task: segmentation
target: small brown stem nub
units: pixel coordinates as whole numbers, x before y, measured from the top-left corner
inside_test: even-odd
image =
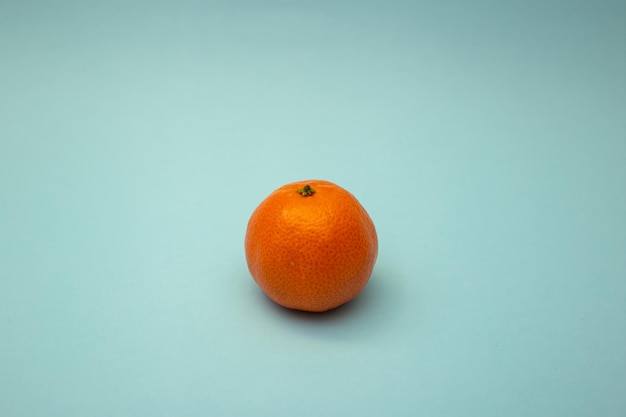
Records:
[[[312,196],[315,192],[315,191],[311,186],[307,184],[302,188],[298,190],[298,194],[299,193],[304,197]]]

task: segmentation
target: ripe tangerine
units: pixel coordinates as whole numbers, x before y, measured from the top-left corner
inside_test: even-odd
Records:
[[[245,251],[248,268],[255,281],[270,299],[286,308],[315,312],[320,312],[335,308],[355,298],[366,285],[370,277],[376,260],[378,248],[377,234],[373,222],[366,211],[351,193],[337,185],[324,180],[310,180],[287,184],[272,192],[254,211],[248,223],[245,239]]]

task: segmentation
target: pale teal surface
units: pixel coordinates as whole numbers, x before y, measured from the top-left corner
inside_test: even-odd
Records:
[[[626,6],[623,1],[262,2],[44,2],[0,0],[0,415],[4,417],[59,416],[281,416],[620,417],[626,414]],[[328,179],[351,190],[368,210],[379,231],[380,253],[372,280],[360,298],[324,316],[290,312],[269,302],[248,276],[242,241],[249,214],[267,194],[284,183],[308,178]]]

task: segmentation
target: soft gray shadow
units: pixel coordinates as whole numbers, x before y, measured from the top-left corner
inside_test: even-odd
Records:
[[[258,294],[259,301],[269,314],[282,322],[287,330],[311,336],[337,340],[356,339],[367,337],[375,337],[391,327],[396,317],[395,313],[402,304],[402,289],[398,285],[399,281],[386,269],[376,268],[368,284],[356,298],[345,304],[329,311],[318,313],[306,312],[285,308],[275,303],[270,299],[259,289]]]
[[[366,309],[368,304],[371,304],[371,298],[376,295],[372,293],[372,278],[368,284],[356,298],[336,308],[323,312],[309,312],[291,309],[281,306],[272,301],[271,299],[261,292],[264,302],[273,313],[280,315],[292,320],[298,320],[315,323],[320,323],[350,319],[350,317],[357,315],[365,309]]]

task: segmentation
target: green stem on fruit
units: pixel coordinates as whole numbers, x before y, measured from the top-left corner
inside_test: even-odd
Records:
[[[315,193],[315,191],[311,186],[307,184],[302,188],[298,190],[298,193],[300,193],[302,197],[306,197],[311,196]]]

